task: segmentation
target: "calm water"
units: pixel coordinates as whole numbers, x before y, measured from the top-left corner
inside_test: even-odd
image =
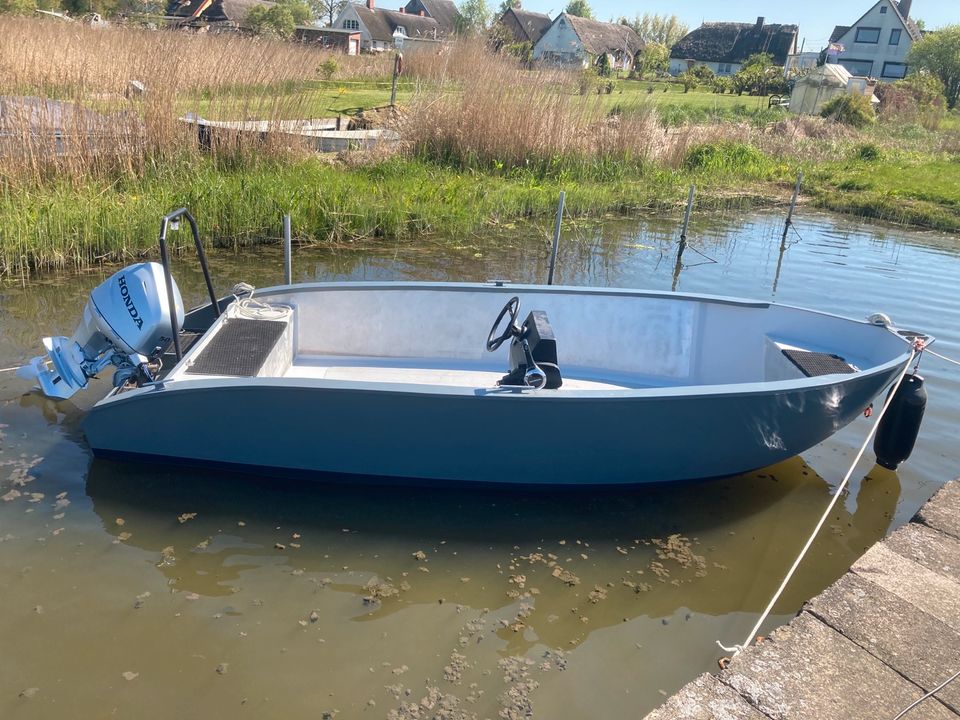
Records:
[[[514,493],[315,485],[92,460],[78,427],[82,414],[107,388],[103,384],[57,405],[31,394],[10,372],[0,374],[0,641],[0,717],[202,717],[477,718],[638,717],[700,672],[715,669],[720,652],[713,641],[740,642],[819,516],[869,427],[863,419],[801,457],[752,474],[715,482],[601,493]],[[674,221],[567,227],[557,273],[562,283],[680,290],[768,298],[858,317],[884,310],[898,323],[935,333],[941,353],[960,357],[955,279],[960,275],[959,238],[866,225],[830,216],[806,215],[781,254],[781,215],[700,217],[678,273]],[[959,371],[928,356],[922,366],[931,397],[916,453],[895,475],[865,462],[769,624],[779,624],[844,571],[864,549],[911,515],[957,468]],[[295,256],[296,279],[406,279],[543,281],[549,250],[542,229],[507,229],[501,237],[335,251],[301,248]],[[110,272],[106,270],[0,287],[0,368],[16,365],[38,352],[41,334],[71,334],[90,289]],[[268,252],[217,255],[213,263],[220,291],[241,279],[262,286],[280,281],[281,257]],[[175,271],[186,295],[199,302],[203,293],[196,269],[186,264]],[[257,431],[259,418],[224,418],[235,424],[237,440]],[[150,433],[153,421],[147,416],[131,433]]]

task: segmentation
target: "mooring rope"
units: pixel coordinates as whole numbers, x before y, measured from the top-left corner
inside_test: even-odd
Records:
[[[892,720],[899,720],[911,710],[927,699],[931,697],[944,688],[950,683],[960,677],[960,671],[957,672],[938,686],[921,697],[899,712]]]
[[[717,645],[725,651],[733,653],[734,657],[748,647],[759,631],[779,599],[822,528],[847,485],[856,467],[877,430],[881,421],[909,370],[911,363],[917,352],[916,348],[911,348],[910,356],[907,361],[878,415],[859,450],[854,460],[830,501],[819,521],[775,593],[742,644],[727,647],[717,641]]]
[[[924,347],[924,352],[928,353],[940,359],[958,366],[960,366],[960,361],[955,360],[951,358],[945,356],[932,350],[928,347]]]
[[[15,367],[5,368],[0,369],[0,373],[12,372],[18,370],[19,366]]]

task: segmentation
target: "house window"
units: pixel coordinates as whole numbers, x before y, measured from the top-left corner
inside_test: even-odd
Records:
[[[886,14],[887,12],[887,6],[883,5],[885,6],[881,6],[880,10],[880,14]]]
[[[359,22],[354,19],[345,19],[343,22],[343,28],[351,30],[359,30]]]
[[[907,73],[907,64],[896,62],[885,62],[882,71],[882,78],[901,79],[905,77]]]
[[[719,63],[718,66],[718,72],[722,74],[731,74],[731,63]]]
[[[901,37],[902,31],[901,29],[893,29],[891,31],[889,43],[891,45],[899,45]]]
[[[863,27],[857,29],[855,40],[856,43],[873,44],[878,44],[881,31],[881,28],[869,28]]]
[[[873,62],[869,60],[862,60],[843,58],[839,60],[839,64],[847,69],[853,76],[870,77],[872,74]]]
[[[398,25],[394,33],[395,34],[406,36],[407,34],[406,28],[404,26],[400,26]]]

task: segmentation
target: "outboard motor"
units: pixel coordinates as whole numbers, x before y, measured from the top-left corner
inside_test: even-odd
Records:
[[[131,265],[117,272],[92,291],[79,324],[72,337],[48,337],[43,340],[47,355],[34,358],[16,373],[22,378],[36,381],[44,395],[57,399],[66,399],[87,386],[88,381],[109,365],[118,367],[112,382],[116,388],[133,379],[153,380],[148,363],[160,355],[172,341],[170,312],[166,298],[164,269],[159,263],[146,262]],[[175,282],[171,279],[177,317],[177,327],[182,326],[184,319],[182,298]]]

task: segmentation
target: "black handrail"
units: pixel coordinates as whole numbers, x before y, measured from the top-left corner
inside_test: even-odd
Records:
[[[178,322],[173,290],[173,285],[166,240],[167,231],[170,223],[184,216],[190,225],[199,260],[213,308],[215,318],[220,315],[219,306],[212,282],[203,247],[200,238],[197,224],[194,218],[187,208],[183,207],[165,215],[162,219],[159,240],[161,260],[164,271],[168,303],[171,320],[172,337],[176,356],[178,363],[182,358]]]

